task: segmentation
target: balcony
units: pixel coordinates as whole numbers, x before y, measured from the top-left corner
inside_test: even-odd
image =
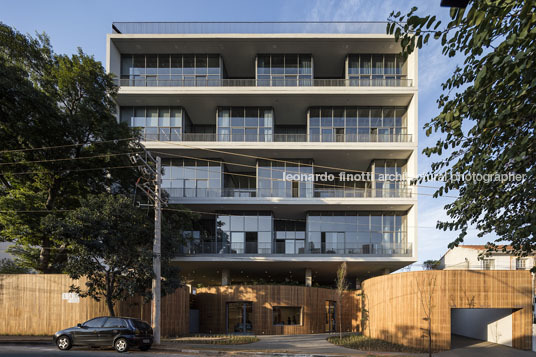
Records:
[[[114,80],[118,86],[153,87],[412,87],[414,82],[410,79],[400,77],[371,79],[367,78],[353,79],[264,79],[207,79],[206,76],[199,78],[195,78],[194,76],[190,79],[179,78],[175,79],[162,79],[155,75],[140,75],[133,78],[129,77]]]
[[[412,142],[412,134],[377,134],[373,133],[367,134],[337,134],[319,135],[297,134],[228,134],[204,133],[183,133],[169,134],[169,131],[162,134],[150,134],[146,133],[142,136],[142,140],[147,141],[173,141],[196,142],[286,142],[290,143],[295,142],[315,142],[354,143],[361,142],[365,143],[376,142],[403,142],[408,143]],[[407,129],[401,128],[405,131]]]
[[[114,33],[121,34],[278,34],[385,34],[387,22],[358,22],[348,21],[330,22],[324,21],[320,22],[316,22],[294,21],[296,22],[112,22],[112,28]]]
[[[256,242],[222,242],[207,242],[193,241],[188,243],[186,247],[183,247],[182,255],[249,255],[272,256],[280,255],[287,256],[314,255],[328,255],[339,256],[343,255],[362,256],[376,256],[395,257],[412,256],[412,243],[346,243],[344,247],[334,246],[323,243],[317,246],[311,242],[308,244],[303,243],[300,247],[294,245],[291,247],[285,243],[281,242],[264,243]]]
[[[266,189],[244,188],[209,189],[183,188],[163,188],[169,195],[169,199],[170,203],[179,203],[182,198],[216,198],[227,197],[259,199],[272,197],[277,198],[311,199],[318,198],[412,198],[412,188],[404,187],[396,189],[349,188],[345,189],[341,188],[316,188],[306,190],[306,197],[300,196],[300,190],[272,190]]]

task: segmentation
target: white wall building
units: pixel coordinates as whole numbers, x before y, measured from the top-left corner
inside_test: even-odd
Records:
[[[534,265],[534,256],[522,257],[517,257],[510,254],[499,252],[495,252],[488,256],[478,257],[487,251],[484,245],[461,245],[449,250],[440,258],[439,269],[452,270],[468,269],[483,270],[530,270]]]

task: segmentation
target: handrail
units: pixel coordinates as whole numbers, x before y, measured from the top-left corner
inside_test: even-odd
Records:
[[[279,33],[294,34],[304,34],[308,33],[315,34],[385,34],[386,30],[387,22],[379,21],[358,22],[354,21],[297,21],[277,22],[273,21],[271,22],[113,22],[112,27],[113,33],[126,34],[275,34]]]
[[[295,78],[291,79],[285,78],[258,79],[252,78],[244,79],[222,78],[212,78],[204,76],[199,77],[185,78],[181,76],[175,79],[171,78],[168,74],[165,79],[157,75],[138,75],[126,78],[115,79],[115,83],[120,86],[149,87],[412,87],[413,83],[412,79],[408,79],[403,76],[393,74],[392,78],[357,78],[345,79],[341,78],[331,79],[311,79]]]
[[[149,134],[145,133],[142,137],[142,141],[174,141],[197,142],[285,142],[289,143],[300,142],[344,143],[369,142],[412,142],[412,134],[376,134],[372,133],[366,134],[279,134],[231,134],[199,133],[157,134]],[[394,129],[391,127],[380,127],[374,129]],[[405,130],[407,128],[400,128]]]

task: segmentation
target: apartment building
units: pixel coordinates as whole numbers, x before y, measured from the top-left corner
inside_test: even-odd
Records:
[[[164,169],[163,186],[169,197],[169,204],[199,212],[201,218],[194,230],[182,233],[187,239],[182,254],[176,258],[186,281],[208,284],[259,282],[273,283],[294,281],[308,285],[332,285],[337,267],[345,260],[348,264],[348,276],[357,283],[365,278],[391,272],[417,261],[417,191],[406,180],[417,175],[418,90],[417,51],[405,59],[399,55],[400,47],[385,31],[385,23],[331,22],[305,23],[113,23],[113,32],[107,36],[107,70],[115,75],[120,86],[117,100],[119,120],[141,129],[143,143],[153,154],[162,157]]]

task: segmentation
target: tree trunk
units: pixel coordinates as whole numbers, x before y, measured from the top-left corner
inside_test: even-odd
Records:
[[[39,260],[39,271],[45,274],[50,272],[49,268],[50,266],[50,259],[51,242],[49,237],[45,236],[42,240],[40,253]],[[59,180],[54,178],[51,185],[48,190],[45,206],[47,210],[53,210],[55,200],[59,186]]]
[[[106,302],[109,312],[109,316],[115,316],[113,298],[112,299],[113,293],[113,277],[110,276],[114,273],[112,273],[108,271],[106,273],[106,282],[105,280],[106,286],[106,297],[105,295]]]
[[[339,306],[338,310],[339,320],[339,338],[342,339],[342,297],[339,293]]]
[[[39,270],[41,273],[46,274],[49,272],[50,252],[50,240],[48,236],[44,236],[41,245],[39,260]]]

